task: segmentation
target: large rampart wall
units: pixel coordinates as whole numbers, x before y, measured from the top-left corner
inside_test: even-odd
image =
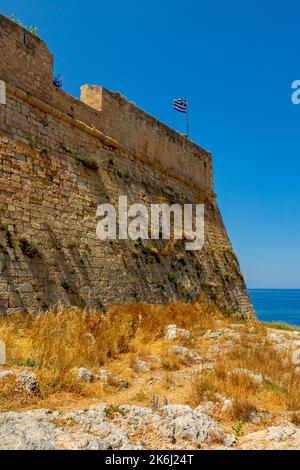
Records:
[[[178,299],[188,301],[195,300],[200,293],[218,303],[230,312],[250,316],[254,313],[242,275],[215,201],[211,154],[161,123],[118,95],[102,88],[86,86],[82,88],[80,102],[52,85],[52,71],[53,59],[44,43],[4,17],[0,16],[0,45],[1,49],[0,78],[5,84],[7,104],[0,104],[0,314],[45,309],[52,305],[78,305],[91,308],[103,308],[115,302],[166,302]],[[96,208],[103,202],[117,203],[120,195],[127,195],[129,203],[142,202],[148,206],[152,203],[193,203],[201,202],[205,204],[205,248],[198,252],[187,252],[181,243],[167,245],[166,240],[148,241],[146,246],[136,245],[131,240],[100,241],[96,235]],[[77,160],[79,156],[91,156],[96,160],[98,168],[93,170],[85,167]]]

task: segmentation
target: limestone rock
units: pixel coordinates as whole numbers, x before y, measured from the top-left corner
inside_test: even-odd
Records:
[[[90,383],[95,379],[95,375],[90,371],[87,369],[83,367],[82,367],[77,370],[77,378],[82,381],[84,381]]]
[[[222,412],[226,412],[225,413],[232,407],[233,401],[232,399],[224,398],[223,400],[222,409],[221,407]]]
[[[222,330],[222,334],[223,334],[229,338],[231,339],[235,339],[240,337],[240,333],[236,331],[235,331],[231,328],[223,328]]]
[[[26,390],[28,393],[33,394],[38,394],[40,390],[39,387],[39,383],[36,376],[33,372],[25,370],[25,371],[18,372],[20,371],[7,370],[3,370],[5,371],[0,371],[0,381],[5,379],[8,377],[16,377],[22,388]]]
[[[42,421],[37,418],[34,419],[30,414],[9,412],[0,414],[0,450],[50,450],[55,449],[55,446],[53,436],[54,427],[45,422]]]
[[[288,425],[286,426],[271,426],[266,429],[246,435],[239,439],[238,446],[239,449],[248,450],[300,450],[300,429],[292,425]]]
[[[121,421],[120,426],[110,422],[107,419],[107,415],[106,411],[110,406],[107,404],[102,404],[88,410],[77,410],[73,412],[64,413],[60,413],[60,418],[67,421],[71,420],[75,422],[83,432],[87,432],[91,435],[95,434],[100,437],[103,447],[107,449],[115,449],[126,450],[139,449],[141,446],[134,446],[129,439],[128,434]],[[124,416],[120,413],[120,417],[124,420]]]
[[[150,364],[147,362],[140,359],[139,359],[135,361],[134,366],[137,370],[141,372],[145,372],[150,371]]]
[[[198,375],[202,372],[203,368],[200,364],[199,366],[193,367],[190,371],[190,375]]]
[[[283,354],[287,351],[288,347],[286,344],[280,343],[282,344],[275,343],[273,347],[275,351],[279,354]]]
[[[193,448],[196,443],[201,444],[207,442],[212,438],[217,438],[228,445],[232,441],[232,437],[224,432],[212,418],[200,410],[194,410],[186,405],[169,405],[158,407],[154,412],[151,408],[123,405],[122,409],[126,415],[126,419],[127,423],[131,429],[140,429],[151,428],[164,439],[171,444],[181,445],[188,444]],[[122,422],[122,416],[117,419]]]
[[[95,339],[92,333],[84,333],[83,336],[84,340],[89,343],[94,343],[95,341]]]
[[[175,443],[178,441],[188,441],[192,442],[203,443],[211,438],[216,438],[217,437],[225,443],[227,436],[217,424],[206,414],[201,411],[192,410],[189,406],[183,405],[170,405],[163,408],[161,423],[159,429],[160,434],[167,436],[171,443]]]
[[[181,447],[193,449],[196,445],[209,444],[211,440],[215,440],[227,446],[231,446],[234,441],[233,436],[226,434],[212,418],[199,409],[194,410],[187,405],[165,405],[154,410],[150,408],[127,405],[115,407],[112,414],[107,412],[110,407],[106,402],[87,410],[61,411],[34,410],[21,413],[9,412],[0,414],[0,449],[27,450],[65,449],[84,450],[103,450],[107,449],[134,450],[143,448],[137,439],[145,434],[145,430],[153,432],[167,448],[174,445]],[[69,422],[74,422],[77,426],[68,426]]]
[[[266,337],[266,339],[270,342],[279,344],[283,342],[284,340],[284,338],[275,333],[268,333]]]
[[[257,384],[261,384],[265,381],[270,381],[272,380],[268,377],[265,377],[261,374],[257,374],[247,369],[243,368],[236,368],[229,372],[229,375],[240,374],[240,375],[244,375],[250,378],[253,382]]]
[[[128,388],[128,382],[119,377],[115,376],[111,371],[105,369],[101,369],[99,374],[97,378],[102,381],[108,383],[113,386],[120,389],[124,388]]]
[[[205,338],[209,339],[213,339],[213,340],[218,338],[220,337],[222,333],[219,331],[214,331],[208,330],[204,336]]]
[[[15,376],[15,372],[11,370],[3,370],[5,371],[0,371],[0,382],[3,378],[4,379],[8,377]]]
[[[109,377],[113,375],[111,372],[105,369],[101,369],[99,373],[98,377],[100,380],[107,381]]]
[[[151,354],[147,356],[147,359],[151,362],[152,362],[156,363],[161,362],[161,358],[155,355]]]
[[[300,363],[300,349],[296,349],[298,350],[293,351],[292,356],[292,364],[295,365],[299,365]]]
[[[68,431],[56,426],[38,412],[36,413],[32,412],[18,413],[9,412],[0,414],[0,450],[56,450],[61,449],[84,450],[103,450],[110,447],[102,443],[100,439],[87,433],[81,432],[76,432]]]
[[[166,340],[174,340],[180,338],[191,338],[191,334],[188,330],[180,328],[179,328],[174,324],[167,326],[165,337]]]
[[[184,359],[185,358],[186,358],[192,361],[201,361],[201,357],[198,355],[193,353],[192,351],[185,347],[181,346],[172,346],[174,347],[170,348],[170,353],[176,354],[177,355]]]
[[[202,412],[207,413],[207,412],[211,414],[214,412],[215,408],[215,403],[211,401],[201,403],[196,409],[195,407],[195,411],[199,411]]]
[[[226,412],[232,407],[233,401],[233,400],[223,396],[218,393],[215,394],[215,395],[218,400],[219,404],[221,407],[221,411],[225,413]]]
[[[38,394],[40,390],[39,389],[39,384],[36,376],[33,372],[29,371],[23,371],[17,374],[18,380],[22,386],[25,390],[32,394]]]

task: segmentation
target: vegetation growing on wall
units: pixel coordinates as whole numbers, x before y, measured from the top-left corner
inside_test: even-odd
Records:
[[[28,240],[26,236],[21,236],[19,239],[19,246],[24,255],[29,256],[27,257],[32,258],[39,255],[39,252],[37,246],[32,242]]]
[[[16,18],[15,13],[12,13],[10,17],[11,21],[12,21],[16,24],[25,29],[29,32],[35,36],[39,37],[38,30],[39,32],[39,28],[37,26],[22,24],[24,23],[20,20]]]
[[[99,166],[97,161],[94,157],[86,155],[79,155],[75,157],[76,162],[83,165],[84,167],[94,171],[97,171]]]

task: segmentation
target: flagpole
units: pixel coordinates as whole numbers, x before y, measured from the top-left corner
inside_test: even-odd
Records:
[[[187,99],[187,105],[186,120],[186,130],[187,140],[189,136],[189,118],[188,120],[189,104]]]

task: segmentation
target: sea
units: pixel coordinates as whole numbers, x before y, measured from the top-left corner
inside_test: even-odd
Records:
[[[281,322],[293,325],[300,326],[300,289],[249,289],[249,293],[259,320],[267,322]]]

